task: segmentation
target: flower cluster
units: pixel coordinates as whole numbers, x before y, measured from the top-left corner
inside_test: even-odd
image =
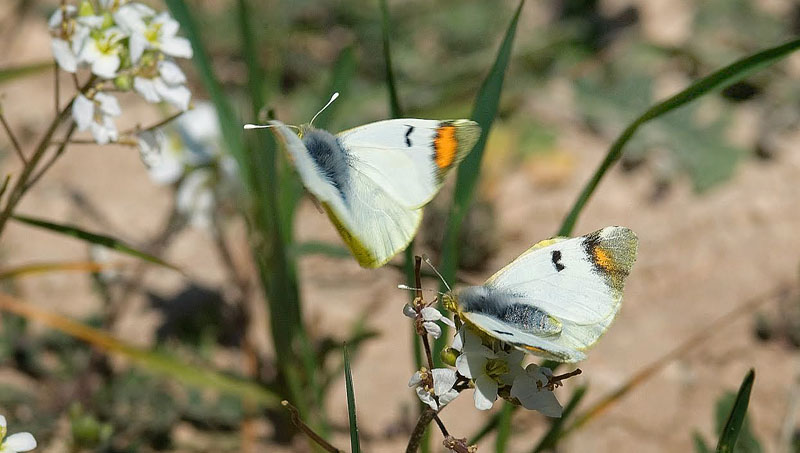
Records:
[[[101,0],[94,2],[84,0],[79,5],[65,4],[56,9],[48,22],[52,37],[51,46],[54,57],[60,69],[74,74],[82,67],[88,68],[94,76],[108,84],[99,84],[77,97],[71,110],[79,131],[89,130],[97,143],[104,144],[118,139],[114,118],[121,114],[118,102],[112,95],[102,91],[106,88],[124,91],[133,89],[149,102],[166,102],[183,111],[189,108],[191,94],[186,85],[186,77],[172,58],[191,58],[193,52],[188,40],[177,35],[179,24],[166,12],[158,12],[143,4],[124,0]]]
[[[6,437],[7,431],[7,423],[4,416],[0,415],[0,453],[11,453],[26,452],[34,449],[38,446],[34,436],[27,432],[16,433]]]
[[[203,228],[213,227],[213,216],[221,202],[233,199],[239,192],[237,169],[235,161],[221,146],[221,135],[216,109],[208,102],[200,102],[192,109],[181,115],[172,125],[152,130],[142,131],[136,135],[141,157],[148,169],[150,177],[155,183],[164,185],[177,184],[176,201],[176,209],[195,226]]]
[[[436,411],[453,400],[465,389],[474,388],[474,406],[481,411],[490,409],[499,396],[530,410],[536,410],[547,416],[561,417],[562,408],[552,391],[559,383],[550,369],[531,364],[523,367],[524,353],[496,339],[485,338],[466,326],[462,326],[444,355],[445,362],[456,369],[447,368],[421,369],[413,374],[408,387],[414,387],[420,400]],[[403,310],[404,314],[415,319],[418,334],[438,338],[442,332],[441,327],[435,322],[442,322],[453,327],[453,322],[436,309],[416,299],[413,303],[406,305]]]

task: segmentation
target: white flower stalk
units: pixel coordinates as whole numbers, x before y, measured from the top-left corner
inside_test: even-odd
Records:
[[[72,111],[72,116],[75,121],[79,131],[91,130],[90,131],[95,141],[99,144],[105,144],[118,140],[118,133],[112,117],[121,115],[121,108],[116,98],[109,94],[100,92],[96,94],[92,100],[81,94],[77,96],[73,104]]]
[[[409,382],[409,387],[416,387],[416,393],[420,400],[436,411],[456,398],[460,393],[453,388],[457,380],[456,371],[445,368],[436,368],[429,371],[424,368],[414,373]]]
[[[450,347],[461,352],[456,361],[457,370],[463,376],[472,380],[475,386],[474,399],[475,407],[480,410],[489,410],[498,397],[499,387],[511,385],[516,375],[523,371],[520,365],[524,355],[521,351],[514,350],[510,352],[500,351],[496,352],[483,345],[480,337],[467,328],[463,328]]]
[[[170,60],[159,61],[156,66],[157,72],[149,77],[142,75],[134,77],[133,82],[133,87],[143,98],[149,102],[155,103],[165,101],[183,111],[188,110],[191,97],[191,93],[185,85],[186,81],[186,77],[177,64]]]
[[[550,380],[553,376],[552,371],[548,368],[540,367],[534,364],[529,364],[522,373],[520,373],[514,378],[510,393],[512,397],[517,399],[524,408],[531,410],[536,410],[549,417],[561,417],[563,409],[552,390],[548,386]]]
[[[30,451],[37,447],[37,443],[33,435],[27,432],[16,433],[6,437],[7,431],[7,423],[4,416],[0,415],[0,453],[17,453]]]
[[[172,57],[191,58],[193,54],[190,42],[187,39],[177,36],[179,25],[166,11],[156,15],[155,11],[143,5],[136,3],[122,5],[114,14],[114,19],[130,36],[130,52],[131,60],[134,64],[138,62],[146,49],[157,50]]]

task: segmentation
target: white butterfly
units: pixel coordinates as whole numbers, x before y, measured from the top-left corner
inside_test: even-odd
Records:
[[[455,296],[445,296],[445,305],[457,313],[462,320],[479,332],[533,354],[562,362],[576,362],[585,359],[584,351],[595,343],[613,321],[621,305],[624,281],[636,259],[638,240],[634,232],[626,227],[611,226],[578,238],[556,238],[539,242],[490,278],[483,285],[464,288]]]
[[[356,259],[362,266],[374,268],[382,266],[410,243],[418,228],[422,217],[422,207],[430,201],[438,191],[447,172],[456,166],[470,151],[480,135],[480,128],[475,122],[463,119],[446,121],[415,119],[393,119],[368,124],[335,134],[308,125],[300,126],[300,137],[279,120],[269,122],[294,164],[306,189],[315,197],[324,209]],[[246,128],[257,127],[249,124]]]

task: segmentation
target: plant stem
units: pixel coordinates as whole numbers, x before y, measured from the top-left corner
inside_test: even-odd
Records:
[[[8,221],[21,199],[30,187],[28,183],[32,176],[37,166],[46,153],[54,133],[60,125],[70,118],[71,110],[75,97],[59,112],[43,135],[30,158],[25,164],[9,195],[5,206],[0,214],[0,237]],[[97,78],[93,75],[79,91],[83,92],[91,86]]]
[[[21,148],[18,141],[13,133],[4,116],[1,107],[0,110],[0,122],[5,130],[18,156],[24,164],[27,164],[27,160],[25,158]]]
[[[417,423],[411,435],[406,449],[406,453],[416,453],[422,440],[427,427],[436,414],[436,411],[428,407],[421,413]]]

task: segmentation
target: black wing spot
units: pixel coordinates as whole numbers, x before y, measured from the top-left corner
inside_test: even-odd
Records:
[[[513,336],[513,333],[505,331],[497,330],[493,330],[493,332],[502,335],[509,336]]]
[[[405,142],[408,147],[410,147],[412,146],[410,138],[410,136],[414,129],[414,126],[412,126],[408,125],[408,129],[405,135]]]
[[[558,273],[559,272],[566,268],[565,267],[562,263],[558,262],[560,261],[562,256],[561,251],[557,250],[556,250],[552,252],[551,256],[552,262],[554,265]]]

